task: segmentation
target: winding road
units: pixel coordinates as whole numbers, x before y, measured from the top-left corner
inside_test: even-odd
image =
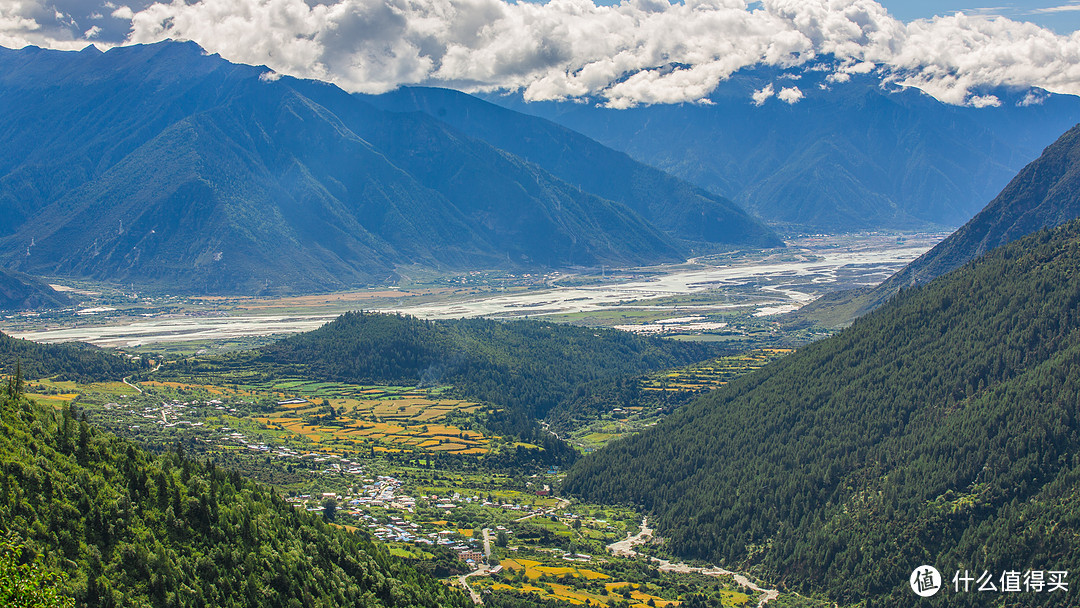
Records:
[[[128,381],[129,376],[122,379],[123,383],[136,390],[139,394],[143,394],[143,390],[138,386]]]
[[[744,575],[721,568],[710,568],[693,567],[683,563],[676,563],[650,556],[646,556],[650,560],[659,564],[658,569],[662,571],[685,573],[695,572],[709,576],[733,576],[736,583],[763,594],[756,605],[760,608],[779,596],[779,591],[772,589],[765,589],[750,580]],[[617,556],[630,557],[641,555],[635,550],[634,546],[644,543],[646,538],[651,537],[653,532],[647,525],[647,518],[643,518],[640,533],[608,545],[608,549]]]
[[[467,583],[467,577],[486,575],[488,572],[486,564],[471,572],[461,575],[458,579],[463,588],[468,592],[474,604],[479,605],[483,604],[481,596]]]

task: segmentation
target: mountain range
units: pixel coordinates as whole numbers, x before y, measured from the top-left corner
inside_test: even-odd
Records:
[[[869,307],[877,306],[901,289],[928,282],[994,249],[1046,227],[1054,227],[1080,217],[1080,125],[1073,127],[1047,148],[1039,158],[1029,164],[978,214],[950,236],[874,289],[867,303]]]
[[[19,310],[62,307],[72,305],[73,301],[68,296],[57,291],[44,282],[25,274],[11,271],[0,268],[0,310]]]
[[[774,247],[782,244],[731,201],[644,164],[554,122],[510,110],[454,90],[422,87],[405,87],[383,95],[363,97],[366,101],[391,112],[424,112],[462,132],[545,168],[560,179],[607,199],[627,205],[671,235],[703,245],[710,243],[742,242],[762,247]]]
[[[727,196],[768,223],[791,232],[837,232],[857,230],[918,229],[961,226],[1060,134],[1080,120],[1080,98],[1037,90],[994,90],[981,93],[995,96],[998,107],[961,107],[945,104],[920,91],[888,83],[875,73],[850,75],[848,82],[836,83],[816,64],[806,67],[745,69],[722,82],[704,102],[609,109],[589,101],[525,102],[519,94],[485,94],[484,99],[518,111],[544,117],[714,193]]]
[[[277,76],[265,68],[232,64],[190,43],[167,42],[97,51],[93,46],[77,53],[36,49],[0,50],[0,257],[9,268],[33,274],[138,283],[179,291],[225,293],[321,291],[397,280],[403,269],[545,268],[595,264],[632,265],[676,261],[688,254],[687,240],[702,240],[713,246],[769,246],[781,244],[774,234],[734,206],[650,170],[622,155],[606,152],[597,172],[654,177],[618,202],[587,192],[529,161],[466,134],[425,113],[386,112],[329,84]],[[645,203],[659,193],[673,204],[701,210],[699,228],[679,234],[687,226],[658,215]],[[567,163],[587,163],[567,143]]]
[[[934,247],[877,286],[828,294],[798,312],[800,317],[830,326],[842,326],[882,305],[901,290],[929,282],[998,247],[1005,245],[1043,228],[1054,227],[1080,217],[1080,124],[1072,128],[1044,150],[1040,157],[1030,163],[988,204],[973,218]]]
[[[1080,484],[1076,407],[1080,389],[1080,219],[1003,246],[927,284],[906,290],[850,327],[713,392],[638,435],[612,444],[578,461],[568,474],[563,489],[584,500],[640,506],[670,552],[759,572],[769,580],[825,595],[841,605],[911,607],[910,573],[921,564],[936,565],[949,585],[954,572],[999,573],[1009,570],[1070,570],[1080,564],[1076,495]],[[1071,606],[1070,597],[1021,592],[1009,598],[1009,606]],[[984,606],[985,595],[944,590],[929,606]]]

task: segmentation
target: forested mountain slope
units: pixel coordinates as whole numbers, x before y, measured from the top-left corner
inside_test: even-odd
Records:
[[[24,272],[146,284],[176,291],[227,293],[322,291],[395,280],[399,269],[543,268],[601,264],[634,265],[686,259],[684,245],[627,205],[642,207],[641,201],[613,202],[565,182],[538,166],[419,112],[386,112],[329,84],[278,77],[263,67],[232,64],[190,43],[164,42],[98,51],[92,46],[79,53],[35,49],[0,49],[0,262]],[[727,233],[725,243],[735,245],[777,244],[774,234],[736,209],[748,231]]]
[[[934,564],[949,581],[956,570],[1003,572],[1007,570],[1076,570],[1080,563],[1080,485],[1080,259],[1080,220],[1007,245],[923,286],[907,290],[845,330],[717,390],[652,429],[583,458],[567,475],[564,491],[589,500],[642,505],[674,553],[750,568],[792,587],[823,592],[843,605],[912,606],[908,577],[918,564]],[[1071,605],[1071,594],[1020,593],[1009,595],[1009,605]],[[947,592],[924,602],[929,605],[984,606],[988,596]]]
[[[863,305],[865,311],[878,306],[901,289],[930,281],[995,248],[1023,237],[1042,228],[1056,226],[1080,216],[1080,124],[1069,130],[1045,150],[1040,157],[1028,165],[978,214],[946,239],[874,289]]]
[[[386,110],[396,112],[424,112],[462,132],[536,164],[563,180],[591,193],[626,205],[672,236],[701,244],[758,246],[763,247],[782,246],[782,242],[769,230],[733,202],[638,161],[567,128],[544,119],[513,111],[454,90],[423,87],[404,87],[382,95],[362,97],[366,101]]]
[[[12,337],[0,332],[0,373],[11,375],[15,373],[16,367],[20,367],[23,376],[34,379],[48,377],[85,382],[116,380],[149,367],[145,358],[133,359],[121,354],[82,343],[43,344]]]
[[[24,542],[48,569],[65,574],[62,590],[76,598],[79,607],[274,607],[403,606],[450,607],[471,605],[461,592],[411,569],[363,536],[333,528],[309,513],[295,509],[272,490],[209,464],[196,462],[174,453],[154,457],[133,445],[78,421],[68,411],[58,412],[5,394],[0,402],[0,526],[10,538]]]

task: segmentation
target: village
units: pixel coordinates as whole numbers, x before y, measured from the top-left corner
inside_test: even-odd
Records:
[[[462,587],[477,605],[494,594],[532,594],[577,605],[608,605],[617,608],[665,608],[679,603],[680,589],[696,589],[726,606],[753,605],[759,594],[727,577],[703,576],[699,573],[660,571],[645,558],[614,554],[608,548],[636,533],[642,516],[631,508],[575,503],[554,495],[563,477],[558,467],[536,467],[534,472],[488,470],[482,464],[487,448],[462,453],[446,467],[445,455],[419,444],[395,449],[394,439],[352,441],[333,432],[356,421],[317,426],[331,403],[339,413],[347,406],[370,420],[412,420],[414,428],[450,429],[449,423],[432,424],[456,413],[458,421],[468,421],[475,405],[434,396],[425,401],[412,387],[351,387],[327,383],[317,386],[297,380],[286,390],[224,384],[212,385],[152,382],[81,385],[38,380],[32,387],[34,397],[61,407],[70,403],[78,416],[140,440],[156,451],[183,451],[186,456],[244,468],[250,474],[278,487],[289,504],[336,526],[371,536],[393,555],[418,563],[433,564],[440,577]],[[303,419],[302,432],[277,427],[275,411]],[[383,397],[346,403],[335,391]],[[662,544],[647,549],[664,557]]]

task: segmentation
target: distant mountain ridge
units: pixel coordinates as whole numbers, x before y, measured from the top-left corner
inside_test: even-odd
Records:
[[[396,112],[423,112],[467,134],[543,167],[561,179],[592,193],[629,206],[672,236],[701,244],[742,242],[762,247],[782,246],[782,242],[733,202],[635,160],[554,122],[513,111],[454,90],[422,87],[404,87],[379,96],[364,96],[365,100],[385,110]]]
[[[21,273],[13,272],[0,268],[0,310],[19,310],[62,307],[74,304],[68,296],[57,291],[45,283],[33,277]]]
[[[614,110],[579,101],[525,103],[519,95],[486,94],[483,98],[500,105],[551,120],[710,191],[730,198],[768,223],[791,232],[832,232],[962,226],[1045,146],[1080,119],[1080,98],[1031,90],[994,90],[1001,107],[972,108],[949,106],[920,91],[886,84],[876,74],[851,74],[849,82],[835,83],[811,66],[785,69],[769,67],[742,70],[720,84],[703,104],[660,105]],[[786,104],[777,96],[785,88],[797,90],[798,103]],[[751,97],[757,92],[762,102],[758,108]]]
[[[1072,128],[1044,150],[1043,154],[1024,168],[982,211],[950,236],[888,279],[872,291],[865,307],[870,308],[878,306],[901,289],[928,282],[996,248],[1044,228],[1057,226],[1080,217],[1080,124]]]
[[[198,293],[241,293],[321,291],[394,281],[400,269],[538,268],[580,265],[637,265],[684,259],[685,245],[624,204],[598,197],[555,177],[541,167],[460,132],[426,114],[385,112],[328,84],[275,76],[265,68],[231,64],[191,43],[163,43],[70,53],[34,49],[0,51],[0,261],[23,272],[136,283]],[[753,232],[729,235],[728,245],[775,244],[775,236],[736,209]]]
[[[798,311],[797,315],[806,320],[833,327],[843,326],[883,305],[901,291],[933,280],[994,249],[1005,245],[1044,228],[1057,226],[1080,217],[1080,124],[1066,132],[1043,151],[1042,155],[1022,169],[1006,187],[971,220],[931,249],[877,286],[828,294]]]

